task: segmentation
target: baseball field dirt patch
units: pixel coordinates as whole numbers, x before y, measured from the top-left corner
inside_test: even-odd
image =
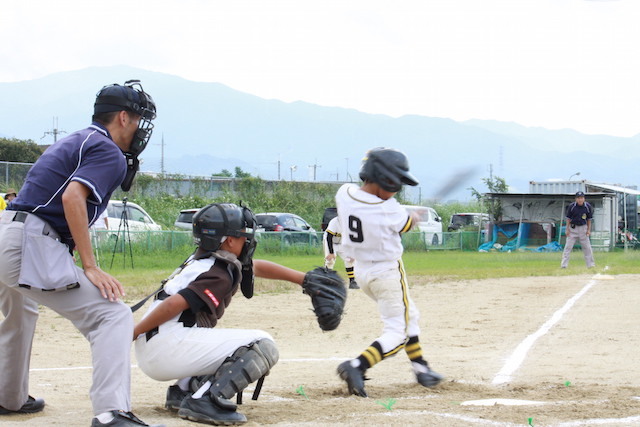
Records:
[[[610,276],[596,272],[581,276],[545,277],[433,283],[423,277],[411,277],[411,294],[421,312],[423,352],[434,370],[447,376],[445,382],[431,390],[416,384],[404,352],[377,365],[367,372],[368,399],[348,395],[346,386],[335,373],[339,362],[356,356],[378,336],[382,327],[374,303],[358,290],[349,290],[345,316],[338,330],[324,333],[318,328],[307,296],[297,291],[257,295],[248,301],[238,293],[218,327],[263,329],[274,335],[280,351],[280,360],[266,380],[258,401],[251,400],[252,385],[244,394],[244,404],[239,408],[249,419],[246,425],[311,426],[331,425],[512,426],[615,426],[640,425],[640,370],[638,364],[640,341],[640,275]],[[39,415],[0,417],[0,426],[88,426],[93,416],[88,395],[91,378],[91,358],[87,343],[71,324],[47,308],[42,308],[31,363],[31,394],[46,399],[47,407]],[[132,397],[134,413],[148,423],[163,423],[169,426],[195,426],[163,408],[167,383],[155,382],[139,370],[132,355]],[[139,319],[146,307],[135,315]]]

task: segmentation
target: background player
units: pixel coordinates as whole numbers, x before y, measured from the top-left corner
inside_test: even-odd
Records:
[[[578,191],[575,195],[575,201],[567,206],[566,211],[566,240],[561,263],[561,268],[567,268],[571,252],[576,241],[580,243],[583,251],[586,264],[588,268],[595,267],[595,263],[589,237],[591,233],[592,220],[593,216],[593,207],[586,201],[584,192]]]
[[[160,381],[179,380],[167,390],[166,408],[178,411],[180,417],[204,423],[231,425],[245,423],[247,419],[229,399],[253,382],[267,375],[278,359],[278,351],[270,334],[260,330],[214,328],[238,289],[249,299],[253,293],[253,276],[288,281],[306,286],[310,275],[263,260],[251,261],[256,243],[254,238],[255,218],[249,209],[231,204],[212,204],[203,208],[193,216],[193,232],[198,248],[168,279],[144,318],[135,326],[134,335],[138,366],[150,377]]]
[[[325,257],[325,266],[330,269],[333,269],[336,259],[336,254],[340,255],[344,262],[345,268],[349,282],[349,289],[360,289],[355,279],[354,266],[354,261],[351,257],[344,256],[340,249],[341,235],[339,229],[339,222],[336,216],[329,221],[329,222],[323,234],[323,245]]]
[[[356,358],[339,364],[337,371],[341,378],[346,381],[350,393],[367,398],[364,386],[364,375],[367,369],[404,348],[410,360],[418,382],[425,387],[436,386],[444,377],[430,369],[427,361],[423,358],[419,337],[419,312],[409,295],[407,278],[402,261],[403,250],[400,233],[408,231],[416,220],[393,197],[405,184],[414,186],[419,183],[409,172],[408,160],[402,152],[388,148],[377,148],[369,151],[363,161],[360,174],[363,183],[360,188],[355,184],[344,184],[335,195],[342,238],[341,245],[345,255],[356,259],[355,270],[361,289],[377,303],[379,313],[384,325],[382,334]]]

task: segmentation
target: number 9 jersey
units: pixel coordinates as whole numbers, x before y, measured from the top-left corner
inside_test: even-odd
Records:
[[[409,230],[412,225],[411,217],[395,198],[384,200],[374,195],[361,190],[358,185],[349,183],[341,186],[336,195],[336,203],[342,238],[341,245],[345,255],[354,258],[358,261],[369,262],[395,261],[402,257],[403,249],[401,238],[401,234]]]

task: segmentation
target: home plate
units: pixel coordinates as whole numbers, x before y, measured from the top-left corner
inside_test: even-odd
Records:
[[[603,275],[598,273],[593,276],[593,279],[598,280],[615,280],[615,277],[610,275]]]
[[[544,402],[527,400],[507,399],[487,399],[468,401],[462,402],[461,405],[466,406],[493,406],[498,405],[513,406],[536,405],[542,405],[546,403]]]

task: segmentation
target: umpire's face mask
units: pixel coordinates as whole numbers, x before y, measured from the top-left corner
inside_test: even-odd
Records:
[[[127,169],[125,177],[121,185],[121,189],[126,192],[130,190],[132,184],[139,167],[140,162],[137,156],[130,153],[125,153],[125,156],[127,164]]]

